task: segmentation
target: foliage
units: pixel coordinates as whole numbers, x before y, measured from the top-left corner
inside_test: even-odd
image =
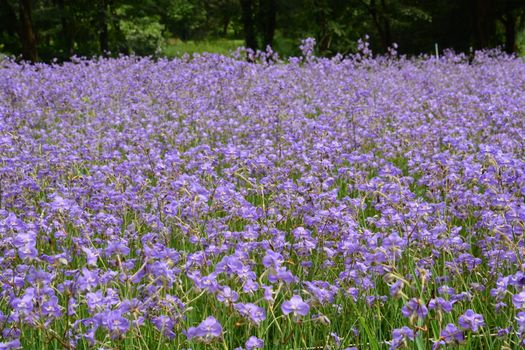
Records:
[[[264,50],[268,44],[277,49],[282,56],[297,55],[297,42],[306,37],[314,37],[317,42],[317,54],[324,56],[356,52],[358,39],[368,35],[371,49],[377,53],[385,53],[396,42],[401,53],[416,54],[433,52],[436,43],[440,48],[466,52],[483,48],[501,46],[509,53],[525,51],[525,5],[519,0],[327,0],[135,0],[0,0],[0,51],[17,55],[23,52],[23,48],[33,47],[41,60],[48,61],[54,58],[64,60],[74,55],[89,56],[103,54],[105,49],[114,54],[134,52],[141,55],[157,54],[168,38],[185,41],[212,41],[218,39],[238,40],[244,38],[248,47]],[[20,11],[22,2],[30,7],[27,12]],[[24,13],[30,18],[29,23],[23,21]],[[34,44],[30,34],[22,34],[35,32]],[[244,16],[241,3],[246,4]]]
[[[122,6],[115,11],[116,14],[119,18],[119,28],[122,33],[128,48],[130,52],[139,55],[145,55],[159,53],[164,43],[164,39],[163,35],[164,27],[159,21],[160,17],[158,16],[137,17],[129,16],[129,7]]]

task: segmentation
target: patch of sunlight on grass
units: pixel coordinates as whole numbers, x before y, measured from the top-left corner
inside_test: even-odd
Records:
[[[202,53],[206,52],[211,53],[215,53],[227,55],[234,51],[239,47],[244,45],[244,40],[219,39],[196,41],[186,41],[170,39],[162,51],[163,55],[170,57],[178,57],[183,55],[186,53],[190,54],[197,53]]]

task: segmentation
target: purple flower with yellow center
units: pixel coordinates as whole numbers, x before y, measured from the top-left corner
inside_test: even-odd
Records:
[[[281,309],[284,314],[287,315],[291,313],[295,316],[305,316],[310,312],[310,307],[308,303],[304,302],[301,296],[295,295],[288,301],[286,301],[281,305]]]
[[[448,344],[459,344],[464,342],[464,333],[453,324],[449,322],[441,332],[440,335],[442,340],[443,340]]]
[[[250,336],[250,337],[246,342],[245,344],[246,350],[260,349],[264,347],[264,341],[254,336]]]
[[[259,284],[253,280],[249,279],[243,283],[243,284],[242,288],[245,293],[252,294],[259,289]]]
[[[238,300],[239,296],[239,294],[238,293],[227,286],[226,286],[222,288],[222,289],[217,295],[216,297],[219,301],[224,303],[227,305],[234,303]]]
[[[58,299],[57,297],[53,295],[49,300],[43,303],[41,308],[42,312],[42,315],[47,317],[54,318],[59,318],[62,314],[62,310],[58,303]]]
[[[33,296],[34,298],[34,293],[25,291],[27,292],[20,298],[16,298],[11,302],[11,306],[12,306],[14,310],[23,314],[27,315],[31,313],[34,307],[34,303]]]
[[[449,301],[448,301],[441,297],[436,297],[438,298],[431,299],[429,303],[429,308],[433,310],[447,312],[445,313],[449,313],[452,311],[453,307],[453,303]]]
[[[28,245],[32,246],[36,245],[36,233],[32,231],[28,231],[30,232],[22,233],[18,234],[13,240],[13,245],[18,248],[21,248]]]
[[[276,269],[280,267],[284,262],[284,259],[282,255],[271,250],[268,250],[262,260],[263,265],[267,268],[272,268]]]
[[[128,319],[124,318],[119,310],[112,310],[114,311],[109,311],[105,313],[104,325],[107,327],[111,334],[111,337],[114,338],[123,335],[128,331],[130,324]]]
[[[257,325],[266,319],[266,310],[263,308],[251,303],[242,304],[244,303],[238,303],[233,306],[240,314],[247,318],[252,322]]]
[[[92,271],[84,267],[82,270],[82,274],[79,276],[77,280],[78,288],[80,291],[88,290],[89,291],[91,290],[98,285],[99,281],[99,276],[97,272],[98,271]]]
[[[28,260],[34,259],[38,256],[38,252],[34,245],[32,244],[27,244],[23,246],[19,248],[18,247],[18,252],[20,259],[24,260],[26,259],[30,259]]]
[[[458,322],[459,326],[465,330],[470,330],[475,333],[478,332],[479,328],[484,326],[484,319],[482,315],[480,314],[475,313],[472,309],[468,309],[464,314],[460,316]]]
[[[90,312],[101,311],[105,309],[106,305],[105,298],[102,291],[99,290],[95,292],[88,292],[85,297],[86,299],[86,303]]]
[[[196,327],[191,327],[187,330],[186,334],[188,339],[190,340],[197,337],[197,340],[207,343],[213,340],[222,336],[222,326],[213,316],[209,316]]]

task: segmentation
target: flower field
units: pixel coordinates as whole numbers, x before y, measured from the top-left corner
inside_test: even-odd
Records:
[[[124,57],[116,59],[78,60],[60,65],[0,63],[0,349],[305,349],[452,349],[520,348],[525,340],[525,65],[522,60],[491,52],[477,53],[472,62],[463,56],[449,53],[440,58],[371,57],[366,53],[345,58],[317,59],[304,47],[305,56],[277,62],[249,63],[242,59],[209,54],[172,60]]]

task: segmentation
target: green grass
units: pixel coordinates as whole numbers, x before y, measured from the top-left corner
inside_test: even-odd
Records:
[[[198,41],[192,40],[188,41],[176,40],[173,39],[168,41],[168,44],[162,49],[162,54],[168,57],[179,57],[185,54],[202,53],[206,52],[211,53],[216,53],[226,55],[234,51],[239,47],[244,46],[244,40],[226,39],[214,39]]]

